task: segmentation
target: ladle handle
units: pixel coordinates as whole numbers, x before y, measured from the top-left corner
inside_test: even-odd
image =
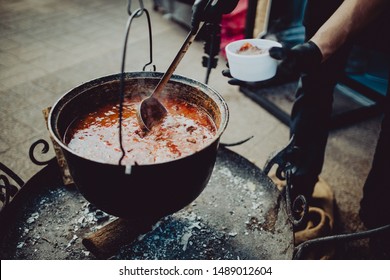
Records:
[[[194,40],[196,36],[197,33],[193,34],[193,32],[190,32],[187,36],[185,41],[179,51],[170,65],[167,71],[166,71],[151,95],[158,94],[162,91],[166,84],[169,80],[176,69],[177,66],[183,57]]]

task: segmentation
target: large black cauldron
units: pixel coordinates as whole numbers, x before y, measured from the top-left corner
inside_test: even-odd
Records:
[[[226,104],[219,94],[205,84],[174,74],[163,92],[204,108],[214,120],[218,129],[215,139],[212,143],[201,150],[189,156],[168,162],[157,164],[131,166],[131,174],[125,174],[125,166],[116,165],[99,162],[80,156],[67,147],[64,141],[64,136],[69,125],[82,114],[93,111],[102,104],[115,100],[119,100],[120,75],[112,75],[87,82],[69,91],[58,100],[52,108],[49,117],[49,130],[54,139],[62,148],[74,181],[80,191],[87,200],[102,210],[115,216],[136,221],[152,222],[181,209],[197,198],[208,183],[215,163],[220,137],[227,125],[228,119],[228,109]],[[151,72],[134,72],[125,74],[125,96],[139,100],[152,92],[163,73]]]

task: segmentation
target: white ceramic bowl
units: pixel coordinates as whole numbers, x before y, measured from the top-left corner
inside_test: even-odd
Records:
[[[281,47],[282,45],[275,41],[264,39],[244,39],[229,43],[225,48],[229,66],[232,77],[242,81],[253,82],[266,80],[272,78],[276,73],[278,61],[271,57],[267,51],[272,47]],[[265,52],[258,54],[238,54],[237,52],[246,42],[261,49],[265,50]]]

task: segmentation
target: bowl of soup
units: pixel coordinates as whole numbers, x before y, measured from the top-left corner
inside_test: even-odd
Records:
[[[99,78],[85,83],[67,92],[53,105],[49,115],[48,124],[51,136],[62,149],[71,174],[77,187],[86,199],[100,209],[115,216],[136,221],[155,221],[166,215],[176,212],[192,202],[200,194],[207,184],[215,163],[220,138],[227,125],[229,116],[227,104],[219,93],[203,83],[174,74],[158,98],[168,110],[167,116],[149,132],[142,131],[136,117],[137,104],[153,91],[163,74],[158,72],[132,72],[125,74],[124,95],[122,106],[122,148],[119,141],[119,104],[120,78],[119,74]]]
[[[256,82],[271,79],[276,73],[278,61],[270,56],[268,50],[272,47],[281,47],[282,45],[276,41],[265,39],[242,39],[229,43],[225,48],[227,58],[231,75],[236,79],[248,82]]]

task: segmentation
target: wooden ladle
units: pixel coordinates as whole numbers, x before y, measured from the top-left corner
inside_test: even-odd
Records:
[[[187,36],[185,41],[166,72],[165,72],[163,76],[150,96],[142,100],[139,105],[137,112],[138,121],[142,129],[148,131],[152,129],[152,127],[162,121],[162,119],[167,115],[167,110],[157,97],[161,92],[171,77],[177,66],[181,60],[191,44],[194,40],[197,33],[191,31]]]

